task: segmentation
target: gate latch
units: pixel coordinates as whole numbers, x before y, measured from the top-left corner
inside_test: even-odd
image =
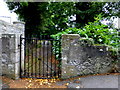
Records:
[[[22,45],[18,44],[18,48],[20,48],[20,46]]]
[[[43,60],[40,58],[38,58],[38,60]]]

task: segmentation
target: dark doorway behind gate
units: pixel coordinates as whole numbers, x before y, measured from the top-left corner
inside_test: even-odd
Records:
[[[48,35],[43,35],[45,36],[36,37],[24,38],[20,37],[20,77],[23,78],[60,78],[61,74],[61,49],[60,49],[61,47],[60,40],[56,40],[52,38]],[[21,49],[23,49],[24,47],[24,61],[21,60],[21,57],[23,53],[21,53]]]

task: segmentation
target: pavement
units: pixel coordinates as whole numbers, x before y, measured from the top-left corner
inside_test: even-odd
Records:
[[[89,88],[88,90],[92,90],[94,89],[89,89],[92,88],[103,88],[106,90],[108,89],[105,89],[106,88],[110,88],[108,90],[119,90],[117,89],[119,85],[120,85],[120,83],[118,83],[118,79],[120,76],[118,75],[98,75],[96,76],[90,76],[82,77],[75,79],[69,80],[65,80],[57,82],[55,83],[58,85],[66,85],[68,89],[72,90],[72,88],[79,88],[77,89],[82,88]],[[9,88],[9,85],[8,85],[3,82],[2,83],[2,88]],[[114,89],[115,87],[116,89]]]
[[[67,87],[70,88],[118,88],[118,75],[101,75],[99,76],[91,76],[83,77],[76,79],[75,79],[71,81],[65,81],[57,82],[57,85],[60,85],[65,84],[63,85],[67,84]]]

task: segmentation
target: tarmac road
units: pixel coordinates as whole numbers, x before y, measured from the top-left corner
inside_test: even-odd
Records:
[[[118,75],[101,75],[97,76],[92,76],[82,77],[79,79],[75,79],[71,81],[66,81],[58,82],[58,85],[68,83],[70,83],[66,86],[69,88],[112,88],[110,90],[113,88],[118,88]],[[114,89],[117,90],[119,89]]]

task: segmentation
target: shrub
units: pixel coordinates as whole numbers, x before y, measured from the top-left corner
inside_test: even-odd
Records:
[[[93,39],[94,44],[100,44],[105,45],[111,48],[111,51],[113,51],[115,56],[116,53],[117,55],[118,49],[120,46],[120,37],[118,35],[118,31],[115,29],[110,29],[108,25],[105,25],[101,23],[100,22],[102,16],[100,15],[97,16],[99,17],[96,17],[94,22],[89,22],[88,25],[85,25],[84,28],[80,29],[76,28],[69,28],[64,31],[58,33],[54,35],[52,35],[53,38],[60,39],[61,35],[64,34],[79,34],[81,38],[92,39]]]

